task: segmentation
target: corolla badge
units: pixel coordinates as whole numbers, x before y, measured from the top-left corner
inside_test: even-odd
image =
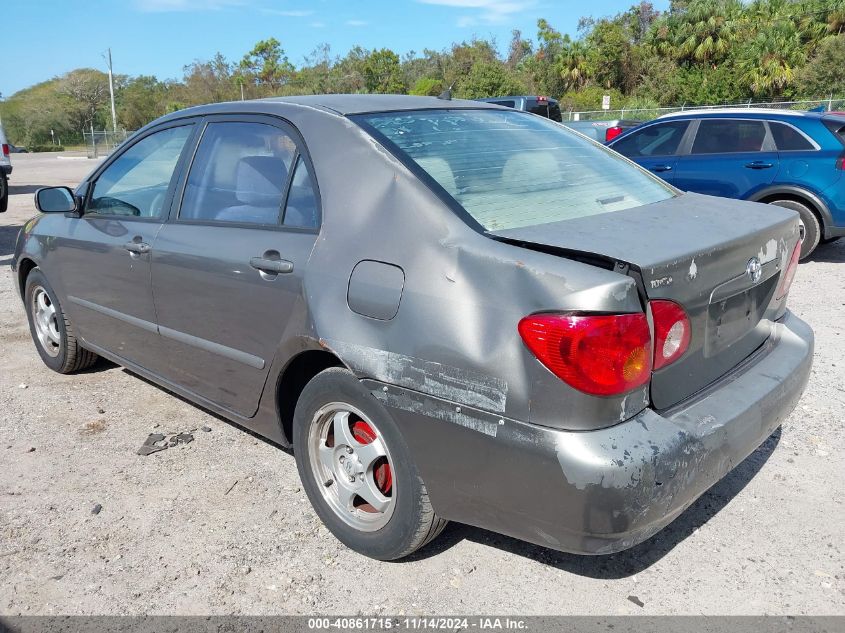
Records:
[[[759,259],[755,256],[750,259],[747,263],[746,270],[746,275],[751,279],[752,283],[756,283],[760,280],[762,273],[762,265]]]

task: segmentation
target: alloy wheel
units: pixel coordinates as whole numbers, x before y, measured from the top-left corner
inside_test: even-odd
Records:
[[[44,288],[40,286],[36,286],[32,294],[32,311],[33,321],[37,338],[43,350],[51,357],[57,357],[61,350],[61,335],[58,324],[58,319],[55,305]]]
[[[336,515],[353,528],[368,532],[375,531],[385,526],[392,516],[395,505],[395,488],[394,471],[388,447],[377,427],[364,413],[349,404],[336,402],[321,407],[313,416],[309,431],[308,445],[311,469],[324,499]]]

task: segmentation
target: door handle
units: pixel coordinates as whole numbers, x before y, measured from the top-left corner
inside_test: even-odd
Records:
[[[125,250],[129,251],[131,255],[132,254],[145,254],[151,252],[151,247],[148,243],[142,242],[136,242],[132,241],[134,242],[129,242],[124,245]]]
[[[651,168],[652,171],[657,172],[665,172],[673,170],[671,165],[659,165]]]
[[[767,169],[773,167],[773,163],[766,162],[760,161],[753,161],[745,165],[746,168],[755,169],[759,170],[760,169]]]
[[[281,260],[269,259],[261,257],[252,257],[249,262],[251,267],[261,272],[272,274],[284,274],[293,272],[294,268],[293,262],[286,260]]]

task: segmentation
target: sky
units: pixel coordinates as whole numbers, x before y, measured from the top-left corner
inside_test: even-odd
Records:
[[[238,61],[259,40],[274,37],[281,42],[291,61],[298,67],[317,45],[328,42],[334,55],[343,55],[356,44],[369,49],[387,47],[401,54],[426,48],[440,50],[471,37],[495,38],[501,51],[506,49],[513,29],[520,29],[526,37],[536,38],[536,20],[544,16],[557,30],[575,35],[579,16],[611,16],[630,7],[636,0],[593,0],[584,3],[567,0],[3,0],[0,23],[4,43],[0,47],[0,95],[7,98],[19,90],[80,67],[107,68],[103,53],[111,47],[115,74],[154,75],[161,79],[181,79],[183,67],[195,59],[208,60],[218,51],[231,61]],[[653,0],[656,9],[666,10],[669,0]]]

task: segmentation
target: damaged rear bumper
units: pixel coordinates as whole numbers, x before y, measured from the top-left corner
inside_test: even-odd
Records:
[[[455,404],[373,381],[367,381],[374,395],[388,406],[409,444],[435,510],[444,518],[482,527],[558,550],[588,554],[606,554],[632,547],[660,530],[750,454],[787,418],[805,389],[812,362],[814,334],[807,324],[787,311],[767,343],[748,362],[710,388],[669,411],[658,413],[650,409],[621,424],[596,431],[568,432],[536,426],[464,408],[457,414]]]

